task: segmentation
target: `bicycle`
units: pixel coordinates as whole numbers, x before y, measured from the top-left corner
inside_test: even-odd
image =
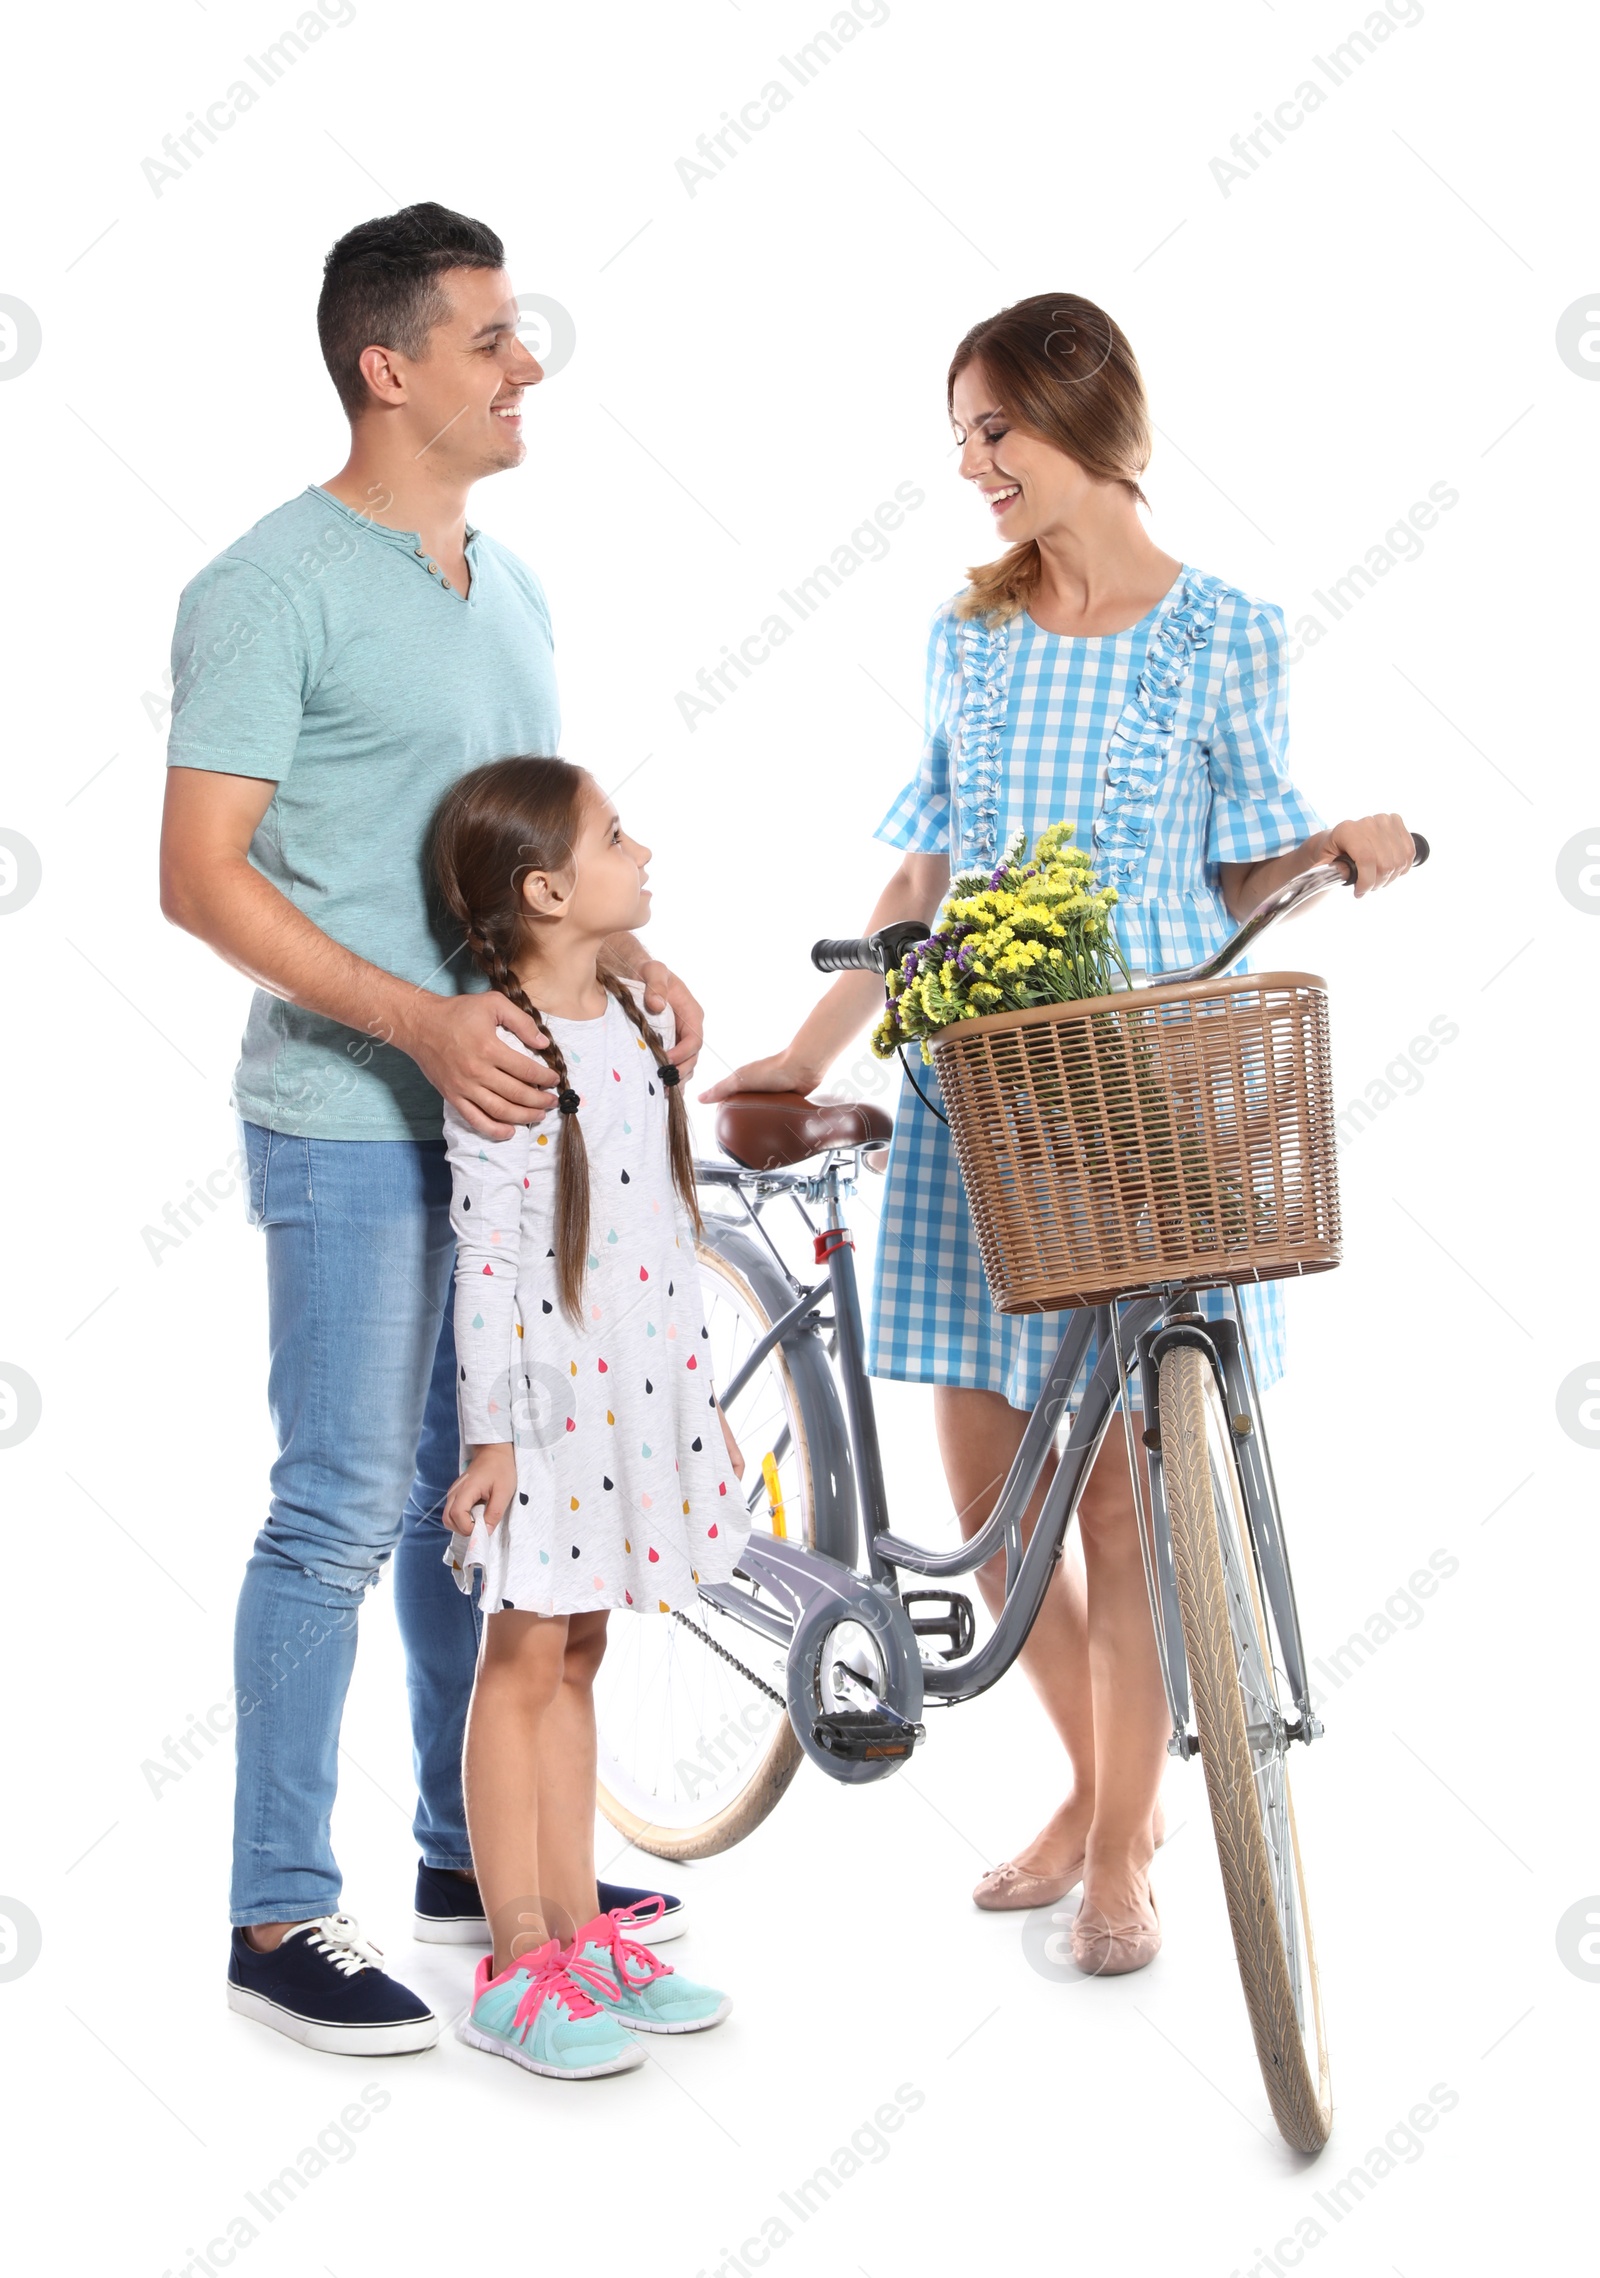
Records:
[[[1267,2095],[1282,2135],[1299,2150],[1320,2151],[1332,2126],[1328,2054],[1287,1762],[1289,1748],[1320,1738],[1254,1368],[1227,1267],[1131,1284],[1070,1310],[1049,1376],[989,1520],[955,1550],[921,1546],[891,1528],[845,1203],[893,1125],[870,1103],[752,1094],[724,1103],[716,1121],[725,1160],[696,1163],[706,1208],[699,1262],[720,1399],[746,1458],[751,1533],[734,1581],[702,1588],[696,1612],[627,1626],[602,1665],[599,1693],[601,1809],[638,1847],[670,1861],[712,1856],[744,1838],[775,1807],[805,1756],[836,1780],[862,1785],[893,1774],[925,1738],[925,1706],[974,1699],[1013,1664],[1037,1615],[1085,1482],[1117,1412],[1122,1415],[1153,1623],[1177,1757],[1201,1757],[1245,1999]],[[1260,905],[1218,953],[1181,973],[1154,976],[1152,1003],[1189,1002],[1188,985],[1219,981],[1270,924],[1354,873],[1343,857],[1302,874]],[[819,971],[890,970],[928,928],[898,923],[867,939],[818,942],[811,955]],[[1098,1354],[1030,1539],[1021,1528],[1092,1335]],[[800,1210],[819,1275],[809,1282],[786,1264],[761,1215],[782,1200]],[[991,1632],[979,1645],[971,1600],[952,1585],[1003,1550],[1005,1593]],[[1259,982],[1314,982],[1302,975],[1248,975],[1203,995],[1206,1005]],[[1136,1453],[1130,1383],[1140,1384],[1149,1500]],[[1201,1316],[1200,1287],[1226,1291],[1222,1318]],[[1060,1094],[1057,1133],[1077,1110]],[[975,1218],[974,1168],[961,1159]],[[1139,991],[1101,1006],[1134,1008]]]

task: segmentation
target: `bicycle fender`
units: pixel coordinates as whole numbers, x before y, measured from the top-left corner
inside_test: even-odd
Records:
[[[1150,1342],[1150,1358],[1155,1370],[1168,1351],[1187,1346],[1200,1351],[1210,1362],[1220,1378],[1221,1367],[1215,1343],[1204,1326],[1197,1322],[1181,1321],[1165,1325],[1155,1333]]]

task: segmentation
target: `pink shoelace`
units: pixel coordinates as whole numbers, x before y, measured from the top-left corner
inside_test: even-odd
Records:
[[[603,1973],[597,1966],[564,1954],[558,1942],[553,1940],[534,1954],[520,1958],[520,1965],[529,1971],[529,1979],[513,2017],[511,2028],[525,2038],[546,1998],[554,1997],[575,2019],[595,2015],[602,2005],[585,1990],[585,1983],[599,1993],[610,1992]]]
[[[590,1926],[591,1942],[608,1946],[618,1983],[627,1991],[637,1991],[662,1975],[673,1974],[671,1965],[662,1964],[649,1948],[627,1937],[623,1926],[647,1923],[658,1920],[664,1911],[664,1901],[659,1895],[631,1909],[615,1908]]]

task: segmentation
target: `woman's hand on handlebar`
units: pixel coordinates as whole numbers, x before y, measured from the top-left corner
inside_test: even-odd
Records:
[[[771,1056],[743,1065],[697,1095],[701,1103],[714,1103],[742,1094],[754,1092],[794,1092],[804,1095],[815,1089],[823,1075],[820,1069],[805,1062],[790,1047]]]
[[[1354,891],[1358,897],[1401,876],[1413,866],[1416,852],[1411,832],[1397,814],[1381,814],[1343,822],[1318,832],[1299,846],[1251,864],[1222,864],[1221,873],[1224,900],[1231,914],[1242,922],[1273,894],[1306,871],[1344,857],[1355,868]]]
[[[1324,834],[1326,845],[1319,859],[1328,860],[1343,855],[1355,866],[1356,874],[1353,885],[1356,898],[1395,881],[1412,869],[1415,851],[1411,832],[1398,814],[1384,813],[1339,822]]]

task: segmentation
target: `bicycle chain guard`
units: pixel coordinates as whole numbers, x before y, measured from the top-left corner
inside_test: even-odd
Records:
[[[923,1680],[919,1643],[903,1608],[888,1587],[868,1581],[803,1545],[752,1533],[739,1557],[739,1570],[771,1594],[791,1616],[794,1627],[787,1658],[785,1685],[790,1720],[804,1753],[831,1778],[849,1784],[864,1784],[886,1777],[906,1761],[922,1736]],[[821,1680],[834,1661],[829,1639],[843,1625],[856,1625],[872,1638],[885,1686],[877,1710],[865,1712],[829,1708]]]

